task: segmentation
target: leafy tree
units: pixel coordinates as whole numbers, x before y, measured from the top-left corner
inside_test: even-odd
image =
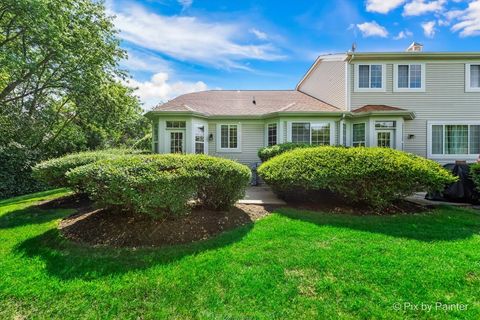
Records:
[[[116,145],[143,137],[148,127],[141,115],[138,99],[121,83],[128,75],[118,67],[118,61],[126,57],[125,51],[120,48],[116,30],[110,17],[106,15],[103,3],[89,0],[3,0],[0,4],[0,152],[4,152],[0,166],[23,166],[27,162],[17,160],[27,158],[32,161],[76,151]],[[10,157],[5,155],[26,150],[29,155]],[[135,130],[128,129],[133,123]],[[15,159],[11,164],[7,159]]]

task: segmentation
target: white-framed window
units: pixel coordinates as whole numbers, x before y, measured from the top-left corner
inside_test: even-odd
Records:
[[[366,146],[366,123],[354,123],[352,126],[352,146],[355,147]]]
[[[217,145],[217,151],[224,152],[241,152],[241,139],[240,128],[241,128],[240,124],[218,124],[217,129],[217,138],[218,136]]]
[[[291,141],[294,143],[308,144],[317,145],[329,145],[333,144],[333,140],[332,125],[330,122],[318,122],[313,123],[307,122],[292,122],[291,125]]]
[[[267,125],[267,145],[270,146],[276,145],[278,140],[278,128],[277,123],[271,123]]]
[[[465,91],[468,92],[480,92],[480,62],[476,64],[466,64],[465,75]]]
[[[205,134],[205,126],[203,125],[195,125],[194,128],[195,150],[195,154],[205,154],[206,152],[205,141],[206,143]]]
[[[373,91],[385,91],[385,85],[386,69],[385,64],[355,64],[356,71],[355,84],[355,91],[359,92],[366,91],[364,92]]]
[[[186,121],[166,121],[166,128],[169,129],[186,129]]]
[[[394,64],[394,91],[399,92],[425,92],[425,64],[419,63],[412,63],[410,64]]]
[[[459,122],[455,121],[439,122],[431,121],[428,125],[428,133],[429,155],[432,157],[437,157],[441,156],[454,158],[460,155],[466,156],[470,155],[475,158],[480,152],[480,121],[469,121]]]

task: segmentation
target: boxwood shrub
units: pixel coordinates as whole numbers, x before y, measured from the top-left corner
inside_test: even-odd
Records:
[[[229,160],[202,155],[142,155],[138,156],[126,156],[103,160],[73,169],[66,174],[71,186],[78,190],[85,191],[100,207],[114,208],[120,211],[131,211],[150,215],[154,217],[182,215],[188,211],[188,200],[199,200],[206,208],[219,210],[228,208],[244,195],[245,189],[250,179],[250,170],[245,166]]]
[[[378,210],[388,206],[394,201],[417,191],[431,191],[442,190],[446,184],[454,182],[456,178],[434,161],[396,150],[384,148],[369,148],[315,147],[317,148],[296,149],[275,157],[261,165],[258,170],[259,174],[274,191],[284,198],[288,198],[289,194],[310,194],[317,191],[328,191],[340,196],[353,203],[362,203]]]
[[[147,152],[142,150],[122,149],[108,149],[104,150],[82,152],[70,154],[65,156],[44,161],[39,163],[32,168],[32,173],[33,177],[42,182],[54,187],[64,187],[68,186],[65,174],[71,169],[105,159],[113,158],[128,154],[141,154]]]
[[[312,147],[312,146],[308,144],[290,143],[282,143],[284,144],[279,144],[262,148],[258,150],[258,156],[261,160],[263,162],[267,161],[273,157],[281,154],[287,151],[288,151],[299,148],[305,148]]]

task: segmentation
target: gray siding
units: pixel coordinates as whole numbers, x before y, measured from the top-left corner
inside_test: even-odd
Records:
[[[322,60],[317,66],[307,77],[298,89],[303,92],[344,110],[346,109],[345,95],[346,91],[345,84],[345,61],[326,61]]]
[[[404,131],[404,150],[423,156],[427,156],[427,120],[480,120],[480,93],[465,92],[465,65],[466,61],[438,61],[425,63],[426,77],[426,92],[393,92],[393,64],[399,62],[386,62],[386,92],[354,92],[354,65],[349,65],[350,71],[351,107],[354,110],[367,104],[383,104],[407,109],[415,112],[416,116],[415,120],[405,122]],[[409,134],[414,134],[414,139],[407,139]]]
[[[217,122],[209,122],[208,125],[209,135],[213,133],[213,140],[208,142],[208,152],[210,155],[222,157],[234,160],[247,165],[251,165],[260,161],[257,155],[258,150],[266,144],[264,143],[265,137],[265,125],[263,121],[259,121],[257,122],[241,122],[241,152],[217,152],[217,134],[216,130],[217,126]]]

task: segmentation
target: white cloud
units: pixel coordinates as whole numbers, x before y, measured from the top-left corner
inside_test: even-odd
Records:
[[[406,4],[404,7],[403,16],[417,16],[432,12],[438,12],[443,10],[446,0],[439,0],[427,2],[424,0],[415,0]]]
[[[167,101],[176,97],[182,94],[207,90],[208,86],[202,81],[193,82],[179,81],[173,82],[169,81],[169,73],[161,72],[153,75],[150,80],[144,81],[144,82],[133,79],[128,80],[125,85],[136,89],[134,94],[138,95],[146,110],[150,109],[154,106],[161,102]]]
[[[183,9],[187,9],[188,8],[193,4],[193,0],[178,0],[178,3],[181,5]]]
[[[408,30],[403,30],[405,31],[400,31],[397,36],[396,36],[392,39],[396,40],[400,40],[403,39],[414,36],[412,32]]]
[[[128,58],[122,61],[121,62],[121,67],[125,68],[131,71],[146,71],[154,73],[159,72],[171,72],[171,68],[169,62],[168,62],[162,58],[150,53],[141,51],[134,49],[127,49],[128,54]]]
[[[121,30],[120,35],[122,39],[135,45],[165,54],[179,60],[187,60],[220,67],[249,69],[239,62],[250,59],[273,61],[284,58],[271,43],[267,43],[258,45],[240,42],[238,38],[243,35],[244,28],[241,24],[204,21],[195,17],[187,16],[165,16],[149,12],[144,8],[138,5],[123,5],[119,11],[111,9],[116,16],[114,25]]]
[[[366,6],[366,10],[370,12],[376,12],[385,14],[398,7],[403,4],[406,0],[367,0]]]
[[[376,36],[380,37],[384,37],[384,38],[388,36],[388,32],[385,28],[374,21],[370,21],[372,22],[365,22],[361,24],[356,24],[357,27],[361,32],[364,37],[372,37]]]
[[[468,4],[468,8],[462,11],[455,13],[453,16],[458,19],[458,22],[451,27],[454,32],[459,32],[461,37],[474,36],[480,35],[480,0],[476,0]]]
[[[421,24],[425,36],[431,38],[435,35],[436,30],[435,29],[436,22],[434,21],[429,21]]]
[[[253,34],[260,40],[264,40],[268,39],[268,35],[266,33],[259,30],[255,28],[252,28],[248,31]]]

